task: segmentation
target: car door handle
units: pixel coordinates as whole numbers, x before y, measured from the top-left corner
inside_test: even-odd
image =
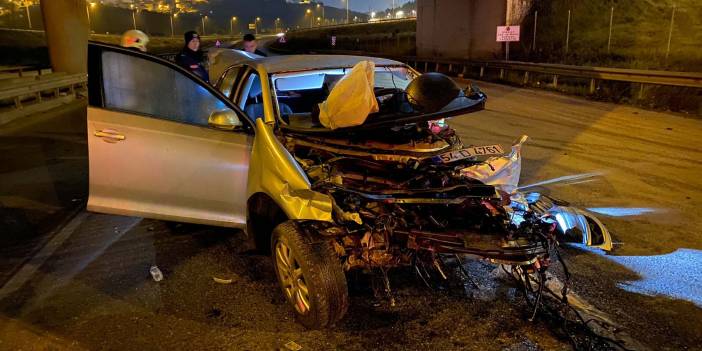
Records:
[[[103,138],[104,141],[114,143],[116,142],[125,140],[126,138],[124,135],[120,134],[116,131],[107,129],[103,130],[98,130],[94,132],[94,136],[101,138]]]

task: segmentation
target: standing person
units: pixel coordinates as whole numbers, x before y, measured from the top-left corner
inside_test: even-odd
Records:
[[[266,54],[261,51],[257,49],[257,44],[256,39],[254,35],[250,33],[247,33],[243,38],[243,47],[244,51],[255,54],[261,56],[267,56]]]
[[[184,48],[181,51],[176,57],[176,63],[182,67],[192,72],[208,83],[209,81],[209,75],[203,64],[203,53],[200,49],[200,38],[196,31],[189,31],[184,34],[185,44]]]

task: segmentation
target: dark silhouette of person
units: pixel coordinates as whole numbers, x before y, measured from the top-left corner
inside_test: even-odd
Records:
[[[204,54],[200,49],[200,38],[196,31],[189,31],[184,34],[185,44],[182,50],[176,57],[176,63],[180,66],[192,72],[208,83],[209,81],[209,75],[203,63]]]

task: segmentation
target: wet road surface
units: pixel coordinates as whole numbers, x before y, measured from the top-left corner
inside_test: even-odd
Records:
[[[679,115],[649,111],[627,106],[595,102],[543,91],[515,88],[480,82],[488,95],[487,111],[454,120],[451,124],[459,130],[464,140],[474,140],[475,144],[509,143],[522,133],[531,136],[522,152],[522,186],[543,183],[548,185],[527,188],[569,201],[577,207],[601,209],[599,217],[613,233],[616,249],[609,255],[568,248],[565,255],[574,276],[573,288],[601,311],[605,311],[628,329],[635,338],[655,349],[701,349],[702,338],[697,327],[702,323],[702,284],[702,272],[694,268],[699,262],[687,262],[701,257],[702,243],[701,220],[702,190],[702,151],[697,145],[702,135],[700,120]],[[576,176],[574,181],[558,181],[569,176]]]
[[[85,349],[165,349],[169,348],[216,349],[277,349],[292,341],[307,349],[480,349],[499,350],[571,349],[570,339],[558,321],[544,315],[529,323],[531,312],[511,282],[500,277],[491,265],[471,264],[468,268],[481,288],[456,286],[440,291],[430,291],[408,271],[393,272],[390,278],[399,304],[392,308],[382,296],[375,296],[366,276],[351,277],[351,309],[339,326],[328,331],[307,331],[296,323],[279,290],[268,258],[250,251],[250,245],[240,233],[231,230],[81,212],[58,232],[43,236],[41,228],[31,230],[47,244],[18,254],[32,253],[0,291],[0,349],[32,348]],[[582,297],[624,327],[634,338],[653,349],[699,349],[702,309],[694,303],[695,285],[674,289],[683,293],[671,294],[672,285],[664,281],[683,273],[687,282],[698,282],[699,272],[676,272],[675,259],[695,259],[702,245],[699,232],[700,154],[694,143],[702,133],[698,120],[548,93],[481,83],[489,98],[487,111],[451,121],[467,143],[508,145],[523,132],[533,138],[525,145],[522,184],[527,185],[571,175],[585,175],[575,184],[559,182],[533,187],[583,207],[653,209],[625,217],[600,216],[619,242],[613,255],[624,257],[661,256],[681,251],[692,255],[674,255],[657,262],[655,268],[629,260],[572,248],[565,250],[565,257],[574,276],[572,286]],[[165,280],[155,283],[148,274],[151,265],[161,267]],[[646,275],[655,282],[628,289]],[[217,284],[212,277],[234,279],[232,284]],[[13,211],[26,209],[25,202],[14,201]],[[70,203],[61,202],[59,206],[69,214]],[[652,274],[651,268],[672,274]],[[80,177],[80,164],[73,178]]]

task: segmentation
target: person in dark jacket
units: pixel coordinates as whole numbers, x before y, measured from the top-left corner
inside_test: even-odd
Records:
[[[196,31],[189,31],[184,34],[185,44],[184,48],[181,51],[176,57],[176,63],[182,67],[194,73],[206,82],[209,82],[209,75],[203,64],[203,58],[204,54],[200,49],[200,38]]]
[[[256,39],[254,35],[249,33],[249,34],[244,35],[243,40],[243,51],[244,51],[255,54],[261,56],[267,56],[266,54],[261,51],[257,49],[257,44]]]

